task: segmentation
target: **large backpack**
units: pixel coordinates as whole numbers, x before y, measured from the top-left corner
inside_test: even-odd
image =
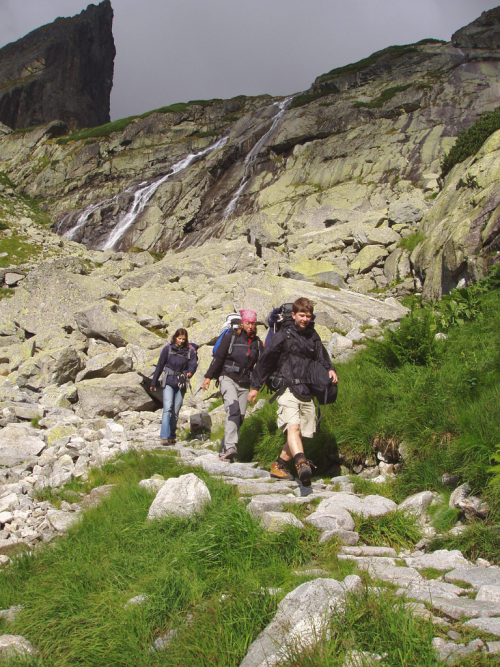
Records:
[[[273,309],[268,317],[268,321],[269,329],[266,337],[265,346],[270,342],[275,333],[284,328],[290,327],[293,323],[292,312],[293,304],[291,303],[285,303]]]
[[[221,342],[225,335],[232,334],[232,339],[231,343],[233,343],[236,331],[241,324],[241,315],[238,313],[232,313],[227,316],[223,326],[220,334],[213,348],[212,352],[213,356],[215,356]],[[232,351],[232,345],[230,345],[229,353],[233,352]]]

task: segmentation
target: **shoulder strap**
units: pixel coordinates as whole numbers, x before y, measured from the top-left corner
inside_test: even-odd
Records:
[[[231,355],[233,350],[235,338],[236,338],[236,333],[234,329],[233,329],[230,343],[227,355]]]

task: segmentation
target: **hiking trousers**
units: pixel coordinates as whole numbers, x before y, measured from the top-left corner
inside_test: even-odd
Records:
[[[220,377],[220,388],[226,413],[224,444],[226,449],[233,446],[236,447],[238,443],[239,431],[244,419],[247,405],[247,397],[249,390],[248,386],[243,387],[232,379],[224,375]]]
[[[185,392],[183,392],[179,389],[174,389],[171,385],[166,385],[163,389],[163,404],[162,421],[160,433],[160,438],[164,440],[175,437],[178,415],[183,402]]]

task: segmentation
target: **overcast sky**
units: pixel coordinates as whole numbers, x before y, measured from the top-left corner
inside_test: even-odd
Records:
[[[498,6],[499,0],[316,0],[111,0],[114,11],[114,37],[117,49],[113,90],[111,97],[112,120],[181,101],[262,94],[283,95],[307,89],[317,76],[334,68],[360,59],[389,45],[411,43],[427,37],[449,40],[453,32],[478,17],[482,11]],[[59,16],[72,16],[88,6],[87,0],[0,0],[0,46],[16,40],[38,27],[51,22]]]

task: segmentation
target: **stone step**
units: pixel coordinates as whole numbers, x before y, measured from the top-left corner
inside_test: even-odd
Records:
[[[353,547],[351,546],[345,546],[340,549],[340,554],[345,555],[373,557],[380,557],[382,556],[394,558],[398,555],[394,549],[388,547],[366,546]]]

